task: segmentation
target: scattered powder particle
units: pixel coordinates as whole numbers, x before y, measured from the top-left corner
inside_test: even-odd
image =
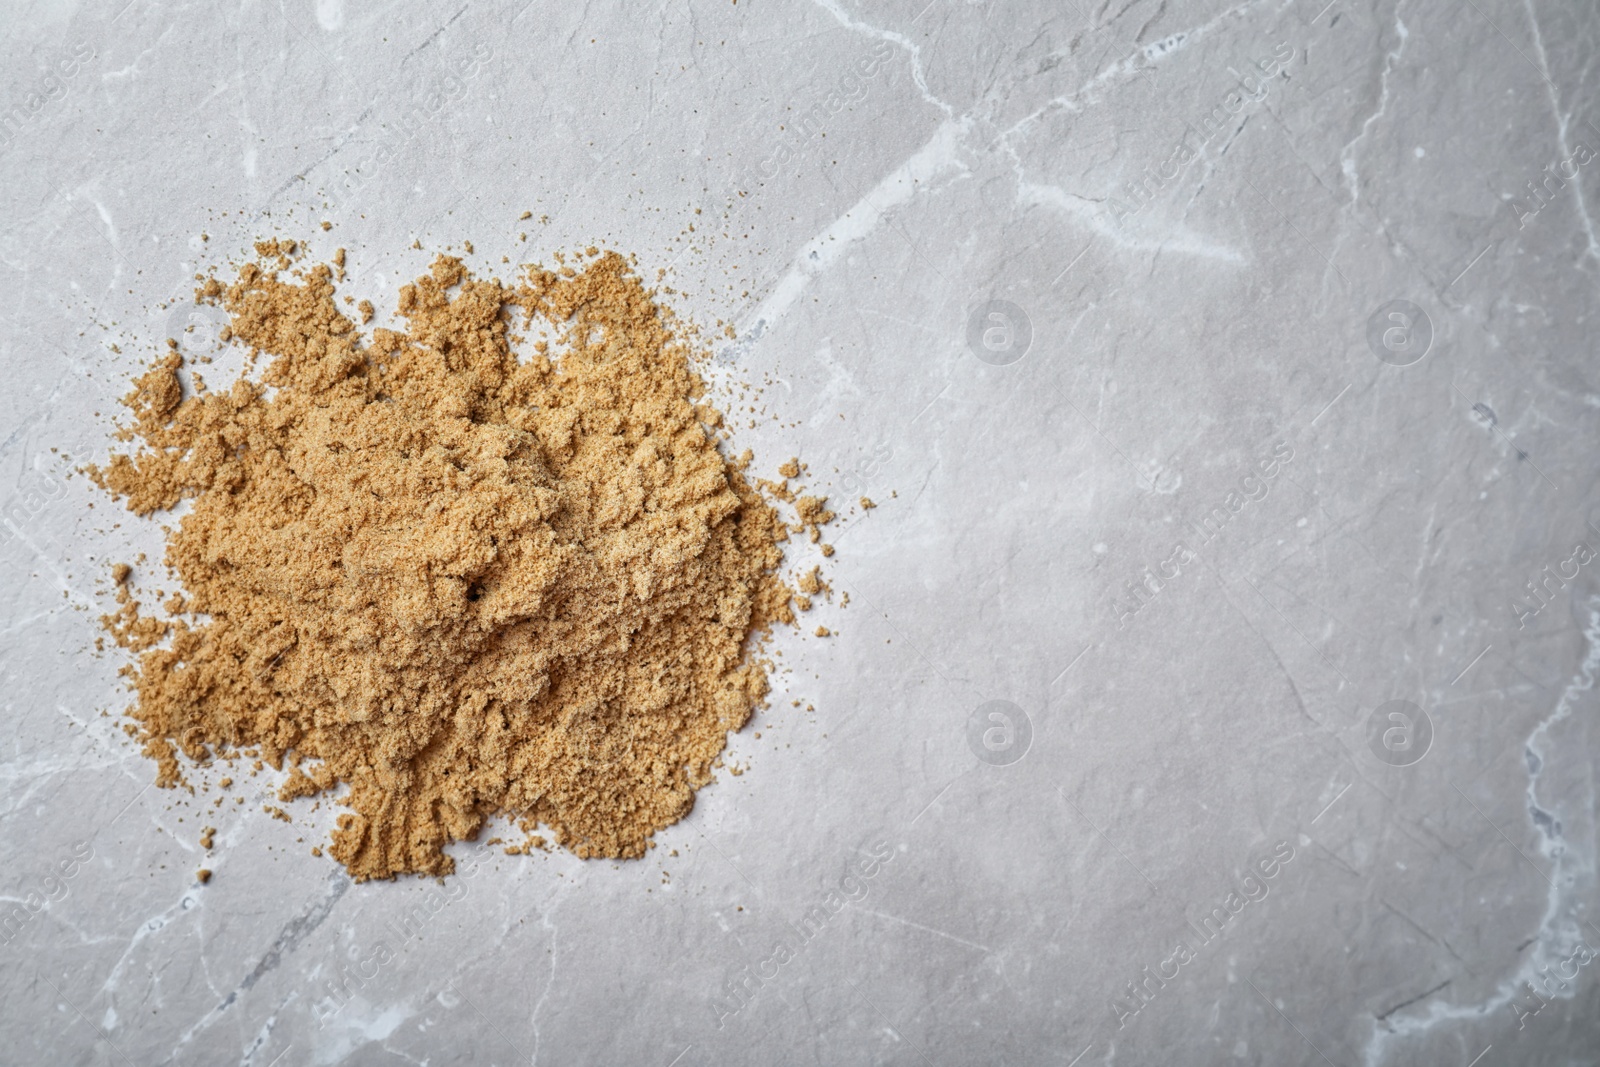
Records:
[[[225,391],[183,390],[178,352],[161,355],[127,400],[142,449],[89,473],[141,516],[193,503],[168,535],[166,561],[183,583],[185,612],[161,620],[140,616],[131,597],[106,625],[136,655],[134,720],[163,787],[183,785],[179,760],[245,757],[294,768],[280,794],[287,799],[348,785],[329,852],[359,880],[453,871],[445,844],[475,837],[487,818],[503,814],[527,832],[540,825],[579,857],[639,858],[655,832],[685,816],[727,742],[767,694],[767,663],[754,655],[773,622],[793,623],[789,591],[776,576],[786,528],[744,475],[750,454],[727,460],[702,424],[704,388],[678,324],[613,251],[559,273],[528,267],[515,285],[475,278],[449,256],[398,294],[405,331],[375,329],[367,339],[339,311],[327,265],[277,277],[294,243],[263,242],[268,269],[246,264],[232,284],[202,289],[229,311],[233,340],[268,358],[260,380],[242,378]],[[508,334],[540,319],[556,344],[518,359]],[[818,499],[809,521],[826,521]]]
[[[828,637],[831,633],[827,627],[819,625],[814,632],[816,637]]]
[[[833,512],[825,508],[825,498],[810,496],[801,496],[795,502],[796,511],[802,523],[808,526],[820,526],[832,521],[835,516]]]
[[[323,220],[320,225],[322,230],[325,232],[330,231],[332,227],[331,221],[327,220]]]
[[[764,480],[758,480],[759,487],[770,497],[792,504],[796,501],[793,491],[789,487],[787,479],[775,482]],[[796,527],[797,531],[804,527]]]
[[[224,777],[219,782],[219,787],[225,789],[230,788],[234,781],[229,777]]]
[[[821,534],[820,527],[835,520],[836,514],[825,507],[826,497],[801,496],[793,501],[799,522],[790,528],[792,532],[798,533],[804,531],[811,543],[819,543]],[[832,546],[822,545],[823,556],[832,556]]]
[[[779,468],[779,473],[785,478],[791,479],[799,477],[801,472],[799,461],[797,457],[793,457]]]
[[[869,498],[864,496],[861,497],[859,502],[860,506],[863,510],[870,510],[878,506]]]
[[[216,831],[214,827],[207,826],[203,829],[199,839],[201,846],[208,850],[212,849],[214,837]]]
[[[820,567],[814,566],[808,571],[803,573],[797,581],[798,588],[804,593],[814,595],[827,589],[827,585],[820,576]]]
[[[212,871],[205,868],[199,868],[196,873],[196,877],[201,884],[207,884],[212,876]]]

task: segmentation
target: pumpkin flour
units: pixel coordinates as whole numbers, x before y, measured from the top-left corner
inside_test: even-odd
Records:
[[[507,815],[527,833],[542,825],[578,857],[641,857],[655,832],[685,816],[726,745],[768,693],[761,643],[775,622],[794,623],[790,592],[777,575],[788,528],[743,474],[750,457],[725,458],[688,334],[615,252],[589,253],[554,269],[524,267],[514,284],[478,279],[447,255],[398,294],[405,330],[375,329],[365,338],[334,300],[344,260],[289,272],[294,245],[269,241],[229,286],[209,279],[195,296],[226,308],[232,339],[266,361],[262,373],[213,392],[173,348],[153,364],[126,399],[137,448],[88,473],[142,517],[193,502],[167,538],[166,562],[183,586],[160,615],[143,614],[118,569],[120,611],[106,623],[136,658],[125,670],[137,694],[130,727],[158,766],[158,785],[181,784],[180,756],[197,762],[245,756],[290,769],[282,800],[348,787],[329,851],[357,879],[450,874],[449,841],[474,838],[490,816]],[[550,338],[534,344],[516,334],[536,327]]]

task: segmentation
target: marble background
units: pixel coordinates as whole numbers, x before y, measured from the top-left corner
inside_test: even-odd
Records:
[[[883,0],[700,0],[664,4],[16,1],[0,28],[0,359],[0,693],[7,726],[0,744],[0,1062],[20,1064],[1202,1064],[1529,1067],[1600,1063],[1595,725],[1600,615],[1596,360],[1599,11],[1575,0]],[[739,381],[759,384],[758,414],[738,438],[766,473],[797,452],[836,498],[881,503],[839,531],[827,574],[851,602],[817,614],[837,638],[782,634],[773,705],[730,744],[735,763],[644,861],[616,864],[459,845],[453,880],[357,885],[309,851],[337,812],[295,804],[290,825],[266,815],[276,777],[241,777],[242,807],[151,787],[152,768],[121,730],[120,659],[92,653],[110,562],[158,552],[162,538],[67,472],[109,453],[116,398],[171,331],[203,353],[215,323],[183,306],[197,272],[223,269],[269,235],[349,249],[349,291],[385,308],[437,250],[471,240],[482,271],[596,243],[635,253],[697,321],[736,327],[706,370],[730,404]]]

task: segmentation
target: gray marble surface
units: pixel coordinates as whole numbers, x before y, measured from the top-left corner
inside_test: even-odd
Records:
[[[1201,1064],[1531,1067],[1600,1063],[1595,726],[1600,614],[1596,361],[1599,12],[1575,0],[742,1],[655,5],[278,3],[16,2],[4,18],[0,348],[0,666],[6,728],[0,747],[0,1062],[8,1064]],[[773,705],[730,745],[743,776],[722,776],[646,861],[617,864],[458,845],[459,877],[361,886],[309,851],[336,812],[297,804],[292,825],[265,815],[275,778],[244,778],[238,808],[151,787],[152,768],[120,730],[119,659],[92,654],[110,564],[162,543],[67,469],[108,455],[115,399],[172,328],[196,272],[222,268],[267,235],[350,249],[350,291],[385,308],[436,249],[470,239],[483,271],[595,242],[631,252],[681,290],[680,310],[737,328],[708,368],[722,394],[751,380],[771,413],[739,436],[765,471],[799,452],[836,496],[882,504],[836,534],[831,641],[785,633]]]

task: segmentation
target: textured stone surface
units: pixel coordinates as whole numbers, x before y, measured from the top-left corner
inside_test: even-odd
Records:
[[[1113,1064],[1558,1065],[1600,1063],[1595,732],[1600,603],[1594,312],[1600,268],[1594,8],[1551,0],[1043,3],[1038,0],[668,4],[623,15],[598,5],[153,4],[14,4],[3,31],[0,428],[3,842],[0,846],[0,1060],[33,1064]],[[159,536],[63,472],[107,452],[114,399],[175,323],[193,275],[274,234],[350,249],[350,291],[384,308],[436,248],[470,238],[482,269],[598,242],[638,253],[702,323],[733,322],[713,373],[763,384],[768,409],[742,436],[765,473],[797,451],[838,499],[872,495],[882,506],[835,535],[834,582],[852,598],[817,615],[838,637],[786,636],[773,706],[731,744],[744,775],[722,777],[647,861],[618,865],[459,846],[460,878],[358,887],[310,850],[336,812],[297,804],[292,826],[264,814],[275,779],[236,774],[241,805],[149,789],[153,771],[119,730],[118,660],[91,652],[110,562],[159,551]]]

